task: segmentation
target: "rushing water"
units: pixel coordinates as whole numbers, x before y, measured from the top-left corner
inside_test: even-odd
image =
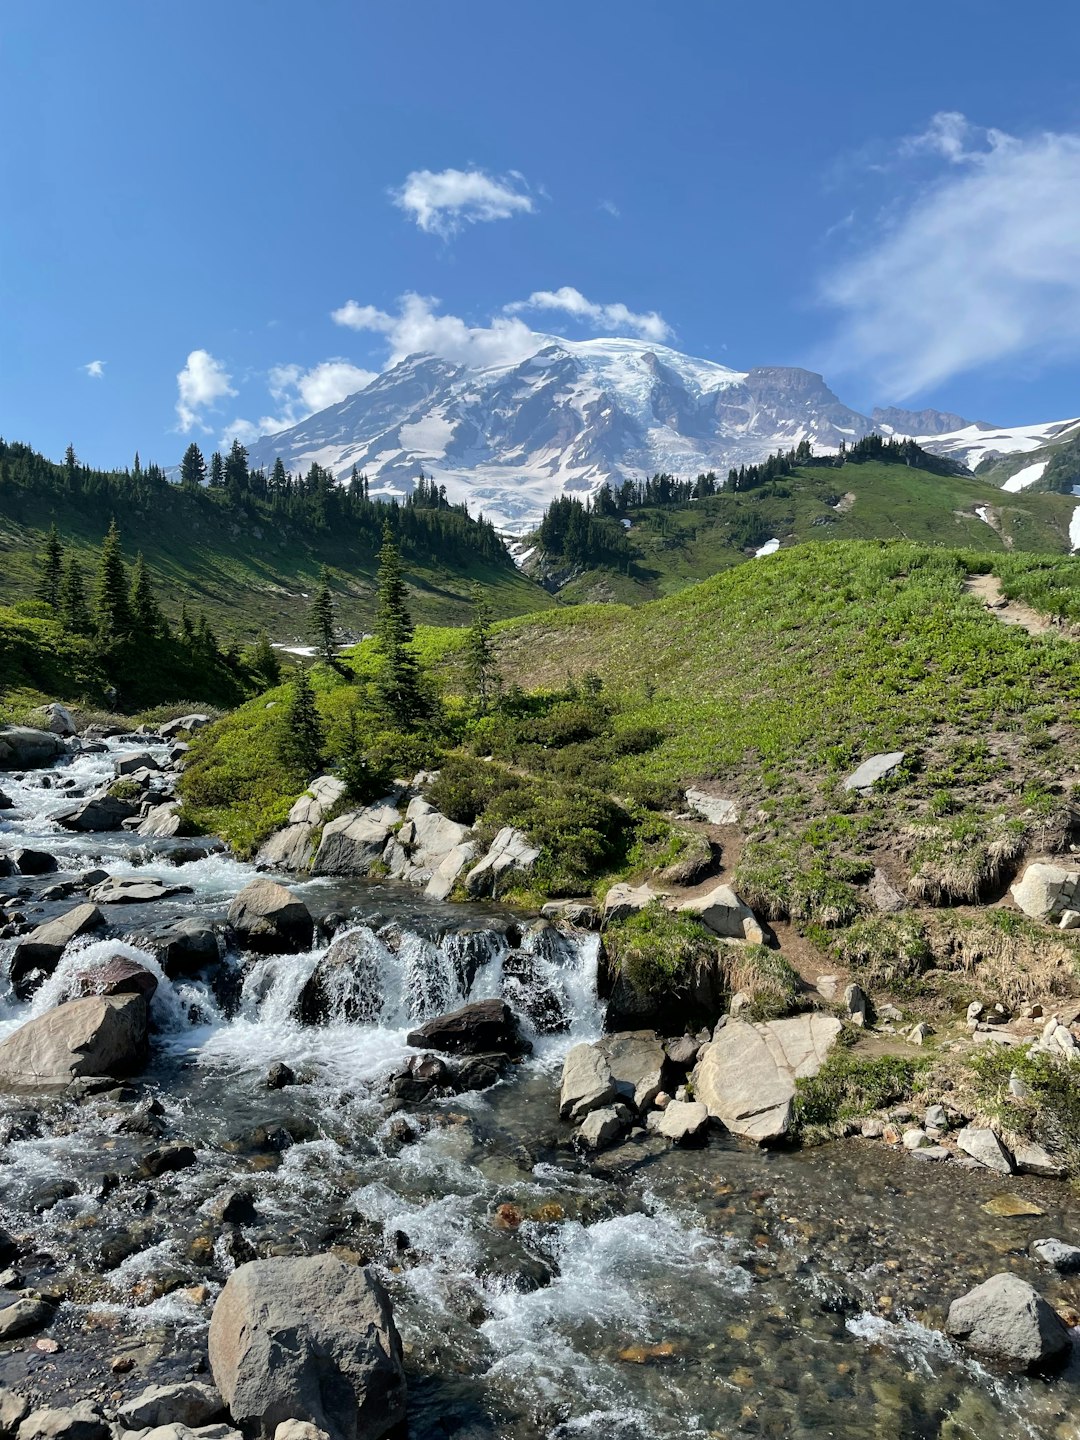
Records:
[[[1059,1303],[1080,1304],[1077,1284],[1034,1269],[1024,1251],[1036,1234],[1080,1240],[1071,1193],[1048,1181],[1022,1186],[1048,1213],[1036,1219],[994,1220],[980,1208],[1003,1182],[856,1141],[815,1151],[761,1153],[715,1137],[704,1151],[675,1151],[643,1134],[586,1164],[557,1118],[558,1063],[570,1043],[599,1034],[595,937],[566,937],[493,910],[429,904],[408,889],[317,880],[292,885],[317,915],[346,911],[354,958],[326,987],[324,1024],[300,1024],[299,1000],[322,952],[225,961],[225,977],[169,981],[140,941],[151,924],[193,913],[218,920],[252,871],[225,854],[185,860],[177,843],[59,832],[49,815],[110,778],[115,757],[137,747],[130,741],[3,783],[17,810],[0,813],[0,844],[48,847],[67,869],[149,874],[191,887],[191,894],[109,915],[116,939],[92,939],[67,957],[29,1003],[4,1002],[3,1032],[67,997],[76,967],[84,976],[120,950],[157,973],[153,1061],[128,1096],[45,1101],[36,1120],[25,1097],[0,1098],[0,1217],[17,1236],[33,1236],[33,1253],[18,1266],[26,1283],[67,1295],[54,1331],[65,1349],[41,1356],[23,1342],[0,1348],[0,1383],[33,1386],[41,1397],[133,1391],[203,1366],[208,1313],[229,1269],[251,1255],[302,1253],[332,1246],[373,1261],[388,1285],[407,1350],[411,1436],[538,1440],[703,1440],[707,1437],[1076,1437],[1077,1366],[1050,1384],[993,1374],[963,1355],[940,1334],[948,1301],[998,1269],[1017,1268]],[[388,1105],[384,1081],[410,1055],[405,1036],[413,1023],[471,999],[504,994],[534,1035],[534,1056],[488,1092],[404,1107]],[[150,1149],[173,1140],[194,1146],[197,1164],[150,1180],[138,1170]],[[63,876],[0,883],[35,920],[39,895]],[[214,1217],[233,1188],[249,1191],[253,1207],[233,1225]],[[274,1060],[289,1063],[304,1083],[271,1092],[265,1071]],[[122,1352],[137,1362],[129,1377],[110,1376],[107,1361]],[[58,913],[70,900],[40,905],[40,914]]]

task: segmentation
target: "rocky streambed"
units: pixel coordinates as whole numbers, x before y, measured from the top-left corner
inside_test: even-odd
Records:
[[[138,803],[114,830],[70,829],[70,816],[128,769],[165,830],[175,746],[156,736],[113,736],[30,769],[1,772],[0,847],[13,872],[0,879],[3,975],[34,929],[87,906],[100,916],[56,950],[31,951],[8,981],[0,1034],[0,1072],[11,1037],[83,1001],[146,1016],[109,1074],[42,1089],[8,1071],[0,1089],[0,1332],[0,1429],[85,1440],[171,1422],[274,1431],[281,1416],[233,1396],[231,1420],[215,1387],[234,1383],[211,1343],[210,1321],[225,1286],[252,1261],[283,1266],[328,1253],[347,1268],[363,1265],[385,1290],[401,1340],[410,1436],[603,1438],[809,1436],[1075,1437],[1079,1366],[1067,1355],[1049,1379],[998,1365],[945,1334],[954,1300],[1002,1271],[1032,1283],[1063,1314],[1080,1306],[1078,1279],[1030,1249],[1042,1237],[1080,1244],[1073,1194],[1061,1181],[926,1163],[868,1138],[810,1150],[758,1149],[716,1123],[665,1134],[655,1098],[603,1080],[586,1107],[567,1110],[563,1065],[601,1038],[596,939],[486,907],[449,905],[402,885],[324,878],[288,883],[292,902],[267,894],[235,904],[257,874],[205,842],[148,832]],[[359,1301],[338,1282],[275,1271],[333,1332],[346,1332]],[[580,1135],[590,1114],[615,1109],[618,1130],[593,1147]],[[203,1402],[142,1401],[147,1386],[205,1387]],[[987,1213],[1003,1190],[1020,1195],[1040,1214]],[[41,1421],[40,1410],[92,1405],[92,1417]],[[479,1020],[424,1027],[468,1002]]]

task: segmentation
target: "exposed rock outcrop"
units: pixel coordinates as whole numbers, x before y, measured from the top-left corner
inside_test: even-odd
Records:
[[[68,1001],[25,1023],[0,1044],[0,1084],[25,1089],[62,1087],[77,1077],[94,1076],[122,1077],[136,1072],[146,1060],[149,1007],[141,994],[97,996]]]
[[[480,862],[466,874],[464,883],[467,893],[472,896],[497,895],[508,876],[526,876],[533,868],[541,853],[522,831],[508,826],[498,832],[489,850]]]
[[[728,885],[718,885],[704,895],[687,901],[678,906],[678,912],[696,916],[714,933],[723,938],[742,940],[758,944],[764,943],[765,937],[762,928],[751,910]]]
[[[395,794],[376,804],[340,815],[325,825],[312,868],[316,874],[346,874],[365,875],[382,856],[390,834],[403,820]]]
[[[0,726],[0,770],[18,770],[38,768],[50,764],[61,755],[66,753],[68,748],[61,737],[47,730],[24,726]]]
[[[1064,865],[1050,861],[1037,861],[1028,864],[1021,876],[1011,887],[1012,897],[1023,912],[1034,919],[1049,922],[1059,921],[1067,911],[1080,909],[1080,867]]]

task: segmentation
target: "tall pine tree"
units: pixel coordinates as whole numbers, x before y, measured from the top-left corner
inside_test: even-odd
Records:
[[[310,615],[311,630],[321,655],[327,663],[332,663],[335,652],[334,640],[335,612],[328,569],[324,566],[321,573],[319,588],[312,603]]]
[[[81,573],[74,554],[69,552],[65,561],[59,596],[59,613],[62,627],[71,634],[88,635],[93,627],[84,591]]]
[[[467,633],[464,651],[465,678],[469,691],[474,697],[481,713],[486,712],[498,689],[498,673],[495,648],[491,632],[491,618],[485,595],[481,587],[475,583],[471,589],[473,608],[473,621]]]
[[[127,578],[121,551],[119,531],[114,517],[103,543],[99,565],[95,617],[98,634],[106,643],[117,640],[130,632],[131,622]]]
[[[206,466],[204,458],[198,444],[193,441],[187,448],[182,459],[180,471],[181,488],[194,494],[200,491],[206,479]]]
[[[309,677],[305,668],[300,664],[294,675],[279,737],[277,758],[298,786],[305,787],[320,771],[323,764],[324,731]]]
[[[155,638],[165,634],[166,627],[165,619],[153,593],[148,570],[141,551],[137,557],[134,569],[129,602],[133,630],[143,638]]]
[[[36,598],[43,600],[55,610],[59,609],[64,566],[64,548],[59,536],[54,522],[51,526],[40,561],[40,577],[35,592]]]
[[[377,595],[375,629],[375,642],[382,661],[377,685],[381,701],[395,720],[404,727],[413,724],[425,714],[426,707],[421,689],[419,666],[412,649],[413,627],[407,604],[407,592],[403,577],[400,555],[390,527],[386,524],[383,531],[383,542],[378,556]]]

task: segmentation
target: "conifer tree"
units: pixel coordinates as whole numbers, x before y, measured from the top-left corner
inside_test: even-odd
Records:
[[[490,613],[484,592],[479,585],[475,584],[471,587],[473,607],[473,621],[467,633],[464,654],[465,676],[469,691],[476,699],[477,705],[482,714],[486,712],[496,692],[498,680],[495,646],[492,638]]]
[[[321,655],[327,663],[332,663],[335,652],[334,641],[335,613],[334,604],[330,586],[329,570],[324,566],[321,573],[320,585],[312,603],[310,617],[311,629]]]
[[[70,633],[78,635],[88,635],[92,629],[91,618],[86,600],[80,571],[74,554],[69,553],[65,561],[59,596],[59,613],[62,627]]]
[[[243,661],[251,672],[261,680],[267,689],[280,683],[280,662],[272,647],[268,634],[264,630],[258,637],[254,643],[243,655]]]
[[[209,482],[210,488],[219,489],[224,486],[224,463],[220,451],[214,451],[211,458]]]
[[[299,785],[306,786],[322,768],[324,733],[313,690],[306,670],[301,664],[296,670],[291,686],[278,746],[279,761]]]
[[[55,610],[59,608],[64,566],[64,548],[59,536],[54,522],[51,526],[40,561],[41,573],[35,593],[36,598],[43,600]]]
[[[118,639],[130,631],[131,623],[127,578],[121,552],[119,530],[114,517],[103,543],[99,565],[96,604],[96,628],[101,638],[107,642]]]
[[[412,649],[413,627],[407,604],[407,590],[403,579],[400,555],[390,527],[386,524],[383,531],[383,543],[378,556],[377,595],[375,629],[375,641],[382,663],[378,684],[380,698],[393,717],[402,725],[410,725],[423,716],[426,708],[421,690],[419,667]]]
[[[180,473],[181,487],[187,491],[197,493],[201,490],[206,478],[206,467],[204,458],[198,444],[193,441],[187,448],[182,459]]]
[[[166,628],[164,616],[155,598],[144,558],[141,551],[137,557],[134,569],[129,602],[133,630],[144,638],[162,636]]]

